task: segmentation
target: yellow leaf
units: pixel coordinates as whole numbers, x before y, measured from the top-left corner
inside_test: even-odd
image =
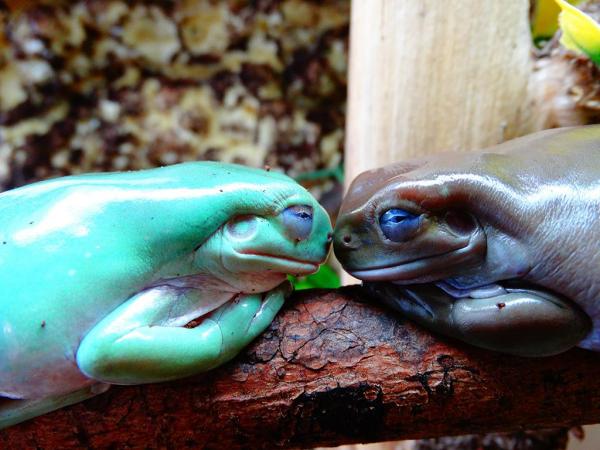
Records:
[[[568,3],[564,0],[555,0],[562,10],[559,19],[559,24],[563,32],[561,43],[567,48],[587,55],[591,60],[600,66],[600,25],[589,16]]]
[[[539,40],[548,39],[552,38],[558,27],[558,16],[560,12],[560,8],[554,0],[536,0],[535,4],[534,13],[531,26],[532,36],[535,42]]]

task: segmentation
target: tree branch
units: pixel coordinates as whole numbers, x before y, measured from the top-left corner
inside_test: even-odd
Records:
[[[0,435],[0,447],[5,448],[228,448],[280,448],[320,446],[484,432],[517,430],[523,428],[570,426],[600,421],[600,356],[578,349],[556,357],[540,359],[525,359],[496,354],[438,338],[402,319],[391,311],[366,303],[366,295],[359,286],[330,291],[305,291],[295,294],[267,332],[232,363],[205,375],[171,383],[130,387],[113,387],[109,392],[92,399],[5,430]]]

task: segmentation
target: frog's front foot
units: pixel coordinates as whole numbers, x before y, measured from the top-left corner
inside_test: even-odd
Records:
[[[235,300],[224,305],[211,314],[208,321],[213,321],[218,326],[221,336],[221,349],[215,365],[219,365],[231,359],[268,327],[282,306],[286,298],[292,291],[292,285],[287,281],[270,291],[262,294],[242,295]]]
[[[561,353],[578,344],[591,331],[591,322],[588,316],[574,303],[547,292],[524,288],[494,286],[484,290],[474,291],[471,296],[457,298],[441,287],[433,285],[417,285],[403,286],[379,282],[364,284],[372,295],[421,325],[433,331],[456,338],[476,346],[504,353],[522,356],[546,356]]]
[[[195,328],[169,325],[172,312],[187,299],[194,300],[194,290],[184,291],[169,287],[161,287],[142,292],[115,310],[88,333],[81,343],[77,352],[77,362],[80,370],[90,378],[110,384],[136,384],[166,381],[191,375],[212,369],[230,360],[268,326],[284,303],[285,298],[291,291],[291,285],[287,281],[266,294],[241,294],[212,312]]]

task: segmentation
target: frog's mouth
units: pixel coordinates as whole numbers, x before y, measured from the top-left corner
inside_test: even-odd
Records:
[[[469,263],[477,257],[473,251],[474,245],[470,242],[466,245],[446,252],[434,254],[416,259],[378,266],[355,269],[347,269],[351,275],[364,281],[370,282],[375,281],[395,281],[404,284],[422,283],[434,281],[447,276],[451,269],[458,264],[464,265]]]
[[[244,252],[237,252],[244,257],[264,266],[269,266],[274,270],[287,274],[307,275],[316,272],[323,261],[319,261],[303,260],[287,256],[275,255],[259,252],[246,251]]]

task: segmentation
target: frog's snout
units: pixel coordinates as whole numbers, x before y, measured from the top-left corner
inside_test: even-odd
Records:
[[[344,255],[352,252],[358,250],[361,246],[361,238],[354,232],[349,230],[349,227],[343,226],[336,226],[334,232],[333,243],[334,251],[338,257],[343,259]]]
[[[346,270],[351,270],[359,264],[361,263],[358,259],[363,252],[364,248],[363,236],[350,226],[347,224],[342,224],[338,221],[334,230],[333,237],[333,250],[336,257],[345,269]]]
[[[333,232],[328,232],[327,237],[325,244],[325,253],[328,253],[334,238]]]

